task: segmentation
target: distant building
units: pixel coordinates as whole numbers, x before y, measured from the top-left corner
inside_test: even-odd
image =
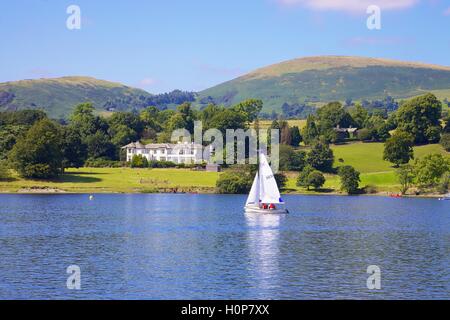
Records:
[[[131,161],[135,155],[140,155],[144,157],[149,161],[170,161],[179,164],[183,163],[188,164],[201,163],[203,160],[203,146],[198,144],[190,143],[186,143],[170,144],[166,143],[160,144],[149,144],[145,145],[138,141],[127,145],[121,148],[126,150],[126,158],[127,162]]]
[[[337,135],[338,140],[342,140],[350,138],[351,139],[356,138],[358,129],[356,128],[348,127],[350,128],[340,128],[339,124],[334,130],[337,133],[338,137]]]

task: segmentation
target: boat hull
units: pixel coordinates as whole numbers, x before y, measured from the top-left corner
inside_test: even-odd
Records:
[[[289,214],[289,211],[286,209],[275,209],[271,210],[269,209],[264,209],[257,207],[244,207],[245,213],[262,214]]]

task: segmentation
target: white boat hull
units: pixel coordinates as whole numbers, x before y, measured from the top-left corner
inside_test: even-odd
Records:
[[[251,206],[247,206],[249,207],[244,207],[245,213],[267,214],[289,214],[289,211],[286,209],[264,209],[257,207]]]

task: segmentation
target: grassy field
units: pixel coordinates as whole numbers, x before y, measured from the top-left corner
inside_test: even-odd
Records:
[[[174,189],[180,192],[214,192],[219,173],[204,172],[185,169],[141,169],[119,168],[82,168],[80,169],[70,169],[61,177],[53,181],[41,181],[25,180],[15,176],[13,180],[6,182],[0,180],[0,192],[54,192],[59,191],[77,193],[103,193],[114,192],[129,193],[152,192],[170,192]],[[355,143],[332,147],[336,158],[335,166],[348,165],[354,166],[361,174],[361,187],[368,185],[375,186],[379,192],[399,192],[399,187],[395,171],[390,163],[382,160],[383,144],[379,143]],[[431,153],[439,153],[450,156],[440,145],[427,145],[414,148],[415,157],[419,158]],[[287,174],[289,178],[285,192],[304,193],[312,193],[296,186],[297,173],[293,172]],[[338,192],[340,185],[339,178],[334,175],[326,175],[325,189],[330,192]]]
[[[101,193],[116,192],[127,193],[154,192],[156,189],[168,192],[175,188],[179,191],[190,192],[213,192],[218,175],[217,173],[194,171],[183,169],[142,169],[120,168],[82,168],[78,169],[70,169],[59,179],[52,181],[41,181],[25,180],[15,176],[13,180],[9,182],[0,182],[0,192],[33,192],[33,188],[38,188],[37,191],[42,191],[42,188],[55,189],[67,192],[84,193]]]
[[[287,120],[288,123],[290,127],[294,126],[298,126],[301,129],[306,126],[306,120],[301,119],[298,119],[294,120]],[[260,127],[261,129],[265,129],[269,128],[272,123],[272,120],[260,120]]]

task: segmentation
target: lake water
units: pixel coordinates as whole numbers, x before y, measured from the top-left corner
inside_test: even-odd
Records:
[[[96,195],[92,202],[87,195],[0,195],[0,298],[7,299],[317,299],[450,299],[450,202],[431,199],[394,199],[378,197],[285,196],[291,214],[287,216],[245,216],[241,210],[246,196],[206,195]],[[66,267],[77,264],[81,270],[81,291],[68,290]],[[381,290],[369,290],[366,286],[368,265],[378,265],[381,270]]]

